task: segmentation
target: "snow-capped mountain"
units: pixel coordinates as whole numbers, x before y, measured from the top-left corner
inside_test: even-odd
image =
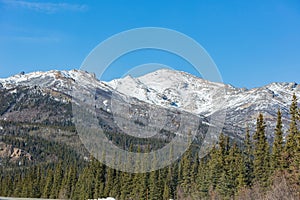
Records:
[[[59,90],[70,90],[70,87],[86,87],[84,88],[94,87],[92,88],[99,87],[109,89],[104,83],[97,80],[94,74],[91,74],[84,71],[77,70],[63,71],[52,70],[47,72],[33,72],[28,74],[22,73],[4,79],[0,79],[0,84],[7,89],[13,88],[18,85],[34,86],[38,86],[42,88],[49,88]]]
[[[137,98],[146,102],[167,107],[175,107],[196,114],[205,114],[208,116],[215,112],[218,108],[217,103],[219,98],[225,97],[225,89],[223,84],[210,82],[191,75],[183,72],[169,70],[167,69],[162,69],[138,78],[132,78],[131,76],[127,76],[123,79],[117,79],[107,83],[116,90],[127,95]]]
[[[272,83],[263,87],[251,89],[237,88],[227,84],[210,82],[184,72],[177,71],[166,69],[162,69],[137,78],[128,76],[108,82],[99,81],[94,75],[81,70],[62,71],[36,72],[26,74],[22,73],[5,79],[0,79],[0,87],[10,94],[17,93],[20,86],[30,87],[30,91],[34,91],[37,87],[43,94],[50,94],[55,101],[69,102],[74,90],[80,91],[85,90],[96,93],[96,107],[108,113],[113,113],[111,102],[112,95],[115,95],[124,101],[130,102],[131,105],[135,105],[139,108],[139,112],[132,112],[130,116],[118,111],[123,118],[133,117],[137,119],[150,108],[156,110],[177,110],[183,112],[188,113],[192,116],[209,117],[221,110],[226,112],[226,118],[224,131],[234,135],[242,135],[247,124],[254,131],[257,113],[263,113],[267,122],[267,130],[269,134],[273,131],[276,119],[276,114],[278,109],[282,110],[285,131],[287,130],[289,122],[289,108],[293,92],[300,98],[300,86],[295,83]],[[3,112],[0,117],[12,116],[13,112]],[[84,94],[81,99],[85,100]],[[12,110],[10,107],[6,110]]]
[[[200,129],[203,129],[205,125],[199,129],[203,116],[197,116],[184,110],[180,111],[173,108],[166,108],[159,105],[151,104],[123,94],[116,91],[104,82],[98,81],[94,75],[83,71],[74,70],[68,71],[52,71],[46,72],[35,72],[28,74],[20,74],[4,79],[0,79],[0,103],[4,102],[0,107],[0,120],[30,123],[32,122],[42,124],[70,124],[78,119],[73,111],[80,107],[89,113],[95,113],[101,127],[107,131],[117,133],[128,133],[134,136],[140,135],[143,129],[143,137],[165,137],[164,135],[157,134],[162,130],[167,134],[169,133],[182,135],[187,130],[186,126],[193,127],[196,132],[200,133]],[[182,120],[189,118],[189,121],[179,127],[178,125]]]
[[[268,126],[267,128],[269,133],[273,130],[278,109],[283,112],[283,119],[286,130],[289,120],[288,114],[289,112],[289,107],[293,93],[300,97],[300,85],[293,83],[272,83],[263,87],[248,90],[244,88],[236,88],[232,86],[221,83],[216,83],[205,80],[184,72],[175,71],[167,69],[162,69],[137,78],[133,78],[129,76],[121,79],[117,79],[106,83],[118,91],[125,94],[139,99],[146,102],[167,107],[175,107],[198,115],[201,114],[208,117],[219,109],[224,109],[226,113],[225,127],[229,132],[238,133],[248,125],[254,130],[256,119],[259,113],[264,113]]]

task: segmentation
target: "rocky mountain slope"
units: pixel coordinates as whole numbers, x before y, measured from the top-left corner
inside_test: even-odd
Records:
[[[273,130],[276,121],[277,111],[279,108],[283,113],[284,129],[287,130],[289,122],[289,107],[293,93],[300,97],[300,85],[293,83],[272,83],[263,87],[254,89],[236,88],[230,85],[210,82],[186,73],[167,69],[163,69],[137,78],[133,78],[129,76],[121,79],[114,80],[108,83],[111,87],[127,95],[132,96],[149,103],[159,105],[165,107],[175,107],[197,115],[204,115],[208,117],[220,109],[224,109],[226,113],[225,126],[225,130],[234,134],[243,134],[243,130],[248,124],[253,131],[255,128],[255,124],[258,113],[263,113],[266,119],[268,125],[267,130],[270,134]]]
[[[18,148],[13,147],[13,145],[8,145],[2,142],[0,142],[0,160],[3,159],[8,159],[10,163],[11,162],[15,162],[18,161],[20,162],[22,157],[23,158],[28,159],[30,161],[32,160],[32,156],[30,154],[23,150]]]
[[[288,115],[291,99],[293,92],[300,98],[300,86],[295,83],[272,83],[263,87],[251,89],[238,88],[221,83],[210,82],[184,72],[162,69],[137,78],[127,77],[109,82],[101,82],[92,74],[79,70],[63,71],[35,72],[28,74],[20,74],[4,79],[0,79],[1,104],[0,111],[0,120],[55,124],[53,125],[72,124],[72,110],[71,101],[76,102],[95,103],[98,115],[101,120],[102,126],[112,131],[121,132],[132,125],[127,123],[134,121],[141,126],[153,123],[153,127],[159,129],[161,125],[159,121],[152,119],[159,116],[158,113],[167,113],[174,115],[178,112],[190,115],[195,123],[199,121],[209,124],[209,117],[221,110],[226,112],[224,131],[234,136],[242,137],[247,124],[254,131],[257,114],[264,113],[268,125],[267,130],[270,135],[274,128],[277,110],[281,109],[283,113],[284,129],[288,128],[289,119]],[[85,102],[91,99],[85,97],[89,94],[95,94],[95,102]],[[170,120],[168,130],[173,130],[176,125],[175,121]],[[85,91],[78,96],[74,95],[74,91]],[[114,116],[119,118],[117,125]],[[131,105],[125,108],[119,105]],[[152,111],[153,116],[149,115]]]
[[[60,71],[38,72],[27,74],[20,74],[4,79],[0,79],[0,124],[2,128],[0,131],[0,140],[2,136],[16,138],[14,148],[20,148],[20,139],[23,143],[24,138],[28,139],[28,136],[40,137],[46,140],[66,144],[78,153],[84,156],[89,157],[88,153],[84,147],[75,126],[74,121],[76,117],[72,111],[77,107],[84,108],[84,110],[91,113],[95,112],[98,122],[100,126],[114,143],[122,148],[128,148],[127,140],[135,140],[137,144],[142,145],[152,144],[152,148],[160,148],[176,135],[185,135],[187,131],[193,129],[193,133],[199,133],[199,135],[206,132],[207,124],[205,117],[174,108],[168,108],[157,105],[151,104],[115,91],[111,87],[105,83],[97,80],[94,75],[83,71],[71,70],[73,71]],[[43,152],[54,161],[57,156],[47,152]],[[9,146],[13,139],[5,142]],[[33,159],[35,161],[38,154],[34,154]],[[45,156],[39,160],[46,160]],[[86,128],[91,129],[93,125]],[[85,119],[80,119],[85,123]],[[204,119],[205,124],[202,123]]]

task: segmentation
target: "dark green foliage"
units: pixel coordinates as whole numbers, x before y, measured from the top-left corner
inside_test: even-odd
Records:
[[[64,177],[62,181],[61,187],[59,191],[59,198],[66,199],[70,199],[73,195],[73,193],[75,189],[75,184],[77,181],[77,168],[74,166],[70,166],[69,170],[66,173],[65,171]]]
[[[214,190],[218,184],[221,177],[225,169],[225,160],[228,154],[229,150],[229,137],[225,137],[223,133],[222,135],[221,133],[218,146],[212,149],[210,156],[211,158],[208,164],[209,165],[209,169],[211,185],[212,189]]]
[[[253,177],[253,154],[252,143],[250,135],[249,129],[247,126],[246,134],[244,142],[244,147],[242,153],[242,159],[241,157],[242,163],[239,169],[238,184],[238,188],[250,187],[252,185]]]
[[[293,96],[292,103],[290,109],[291,120],[287,137],[287,141],[284,150],[284,159],[285,163],[284,167],[291,173],[294,180],[293,181],[298,184],[300,185],[300,133],[298,129],[299,120],[300,116],[299,114],[297,98],[295,94]]]
[[[225,157],[224,168],[221,175],[219,182],[217,186],[217,191],[223,196],[228,198],[232,197],[235,193],[237,189],[238,184],[237,180],[239,173],[239,166],[241,161],[241,157],[240,152],[237,147],[235,143],[232,148],[230,148],[228,155]]]
[[[52,188],[53,180],[54,176],[53,171],[52,169],[48,169],[45,175],[46,175],[45,184],[44,182],[45,186],[43,189],[42,197],[45,198],[51,197],[50,196]]]
[[[285,151],[284,153],[286,165],[285,167],[290,166],[291,168],[294,158],[297,144],[296,137],[298,135],[297,122],[297,111],[298,113],[297,106],[297,99],[295,95],[293,95],[293,98],[292,103],[290,108],[291,120],[289,129],[289,133],[287,136],[287,141],[285,147]]]
[[[218,142],[207,156],[203,158],[198,158],[198,146],[193,143],[181,158],[169,166],[156,171],[157,161],[152,162],[153,171],[146,173],[125,173],[108,167],[91,157],[88,161],[82,161],[82,158],[63,144],[52,142],[25,134],[29,130],[19,129],[17,138],[15,132],[2,137],[2,141],[24,149],[36,156],[43,162],[35,163],[26,163],[20,167],[13,164],[0,168],[0,196],[12,196],[38,198],[84,199],[101,198],[111,196],[121,200],[149,200],[188,199],[235,199],[245,191],[256,191],[258,186],[260,197],[250,194],[247,199],[268,199],[263,197],[270,194],[269,190],[276,188],[276,174],[280,173],[287,174],[292,183],[291,191],[299,191],[299,160],[300,144],[299,132],[297,128],[298,116],[297,100],[295,96],[291,108],[292,119],[286,143],[284,143],[280,110],[278,114],[273,145],[270,149],[265,132],[265,125],[262,113],[257,120],[257,127],[252,140],[248,128],[244,142],[241,146],[222,133]],[[128,143],[123,147],[133,152],[148,152],[159,146],[144,143],[139,145],[135,143],[134,138],[122,138]],[[143,163],[134,161],[130,156],[127,164],[135,162],[135,168],[144,168]],[[57,158],[46,162],[45,158],[53,152]],[[122,160],[115,155],[114,161]],[[172,159],[172,149],[169,157]],[[29,125],[28,129],[34,128]]]
[[[265,133],[265,128],[266,126],[262,114],[259,114],[259,116],[257,119],[257,126],[256,131],[253,136],[254,144],[253,154],[254,158],[253,162],[254,170],[253,168],[254,174],[254,181],[258,183],[263,187],[267,187],[268,185],[268,180],[270,172],[269,161],[269,152],[270,150]]]
[[[209,172],[209,168],[207,159],[203,159],[205,158],[201,159],[199,163],[197,176],[196,179],[196,187],[194,193],[199,197],[204,198],[208,197],[209,190],[210,186]]]
[[[180,186],[184,194],[188,194],[192,191],[190,191],[191,187],[190,186],[192,182],[193,177],[192,176],[193,170],[192,165],[193,167],[193,161],[192,150],[189,148],[185,153],[181,160],[180,167],[181,165],[182,174]]]
[[[274,140],[272,150],[271,164],[272,170],[282,170],[284,165],[283,152],[283,136],[282,123],[282,119],[281,112],[282,111],[278,110],[277,117],[277,124],[276,124]]]
[[[52,190],[51,188],[50,198],[54,199],[58,198],[59,193],[61,186],[63,178],[63,173],[62,164],[60,163],[58,163],[55,168],[53,177]]]

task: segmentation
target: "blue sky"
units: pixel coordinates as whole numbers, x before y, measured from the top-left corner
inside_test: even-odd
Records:
[[[225,82],[235,86],[251,88],[264,85],[273,82],[300,82],[300,0],[265,1],[255,0],[250,1],[232,0],[228,1],[206,0],[193,0],[187,1],[177,0],[106,0],[66,1],[62,0],[52,1],[32,1],[0,0],[0,77],[6,77],[23,71],[28,72],[40,70],[45,71],[53,69],[68,69],[79,68],[82,62],[92,49],[102,41],[115,34],[129,29],[141,27],[162,27],[176,30],[193,38],[205,48],[217,65]],[[132,67],[145,63],[156,62],[168,65],[176,69],[194,72],[183,61],[170,55],[155,51],[146,51],[130,55],[126,58],[121,58],[114,63],[106,74],[105,80],[121,76]]]

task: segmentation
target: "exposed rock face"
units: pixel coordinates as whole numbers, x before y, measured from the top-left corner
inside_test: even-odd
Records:
[[[3,159],[9,159],[10,162],[14,162],[23,159],[28,159],[26,160],[32,161],[33,159],[31,155],[23,150],[15,147],[12,146],[14,145],[9,145],[2,142],[0,142],[0,158]]]
[[[13,148],[12,152],[10,156],[10,158],[14,160],[16,159],[20,159],[21,157],[25,157],[29,160],[31,161],[32,160],[32,156],[28,153],[22,150],[17,148]]]
[[[226,110],[226,117],[224,131],[236,135],[243,136],[245,127],[249,124],[251,131],[255,130],[256,119],[259,113],[264,114],[267,125],[267,130],[270,138],[275,127],[278,108],[282,110],[284,128],[287,132],[289,121],[289,108],[293,93],[300,99],[300,85],[293,83],[272,83],[263,87],[254,89],[236,88],[230,85],[219,83],[210,82],[186,73],[167,69],[162,69],[137,78],[133,78],[129,76],[121,79],[117,79],[107,83],[109,85],[120,92],[149,103],[166,107],[174,107],[198,115],[203,115],[208,117],[220,109]],[[222,104],[222,108],[214,106],[219,103]],[[220,98],[220,102],[216,101]]]
[[[72,107],[70,102],[89,104],[95,103],[95,107],[92,108],[96,113],[102,127],[114,131],[122,132],[122,128],[133,129],[127,121],[130,120],[141,126],[153,123],[155,127],[161,125],[159,116],[164,113],[168,115],[184,113],[191,116],[192,121],[200,125],[204,122],[209,125],[209,118],[219,110],[215,105],[219,96],[223,96],[222,109],[226,111],[225,125],[223,131],[235,137],[243,138],[245,126],[249,125],[251,130],[255,131],[255,124],[258,113],[263,113],[267,123],[267,131],[270,139],[275,126],[277,109],[282,109],[284,129],[288,130],[289,118],[289,107],[293,92],[300,98],[300,86],[295,83],[273,83],[263,87],[251,89],[238,88],[221,83],[210,82],[183,72],[162,69],[138,78],[127,77],[106,83],[97,80],[93,74],[78,70],[64,71],[36,72],[29,74],[21,74],[5,79],[0,79],[0,120],[53,124],[72,124]],[[167,130],[174,130],[178,125],[175,118],[166,126]],[[119,123],[115,121],[114,117],[118,117]],[[94,99],[87,96],[94,95]],[[200,117],[199,121],[194,117]],[[125,103],[127,107],[122,107]]]

